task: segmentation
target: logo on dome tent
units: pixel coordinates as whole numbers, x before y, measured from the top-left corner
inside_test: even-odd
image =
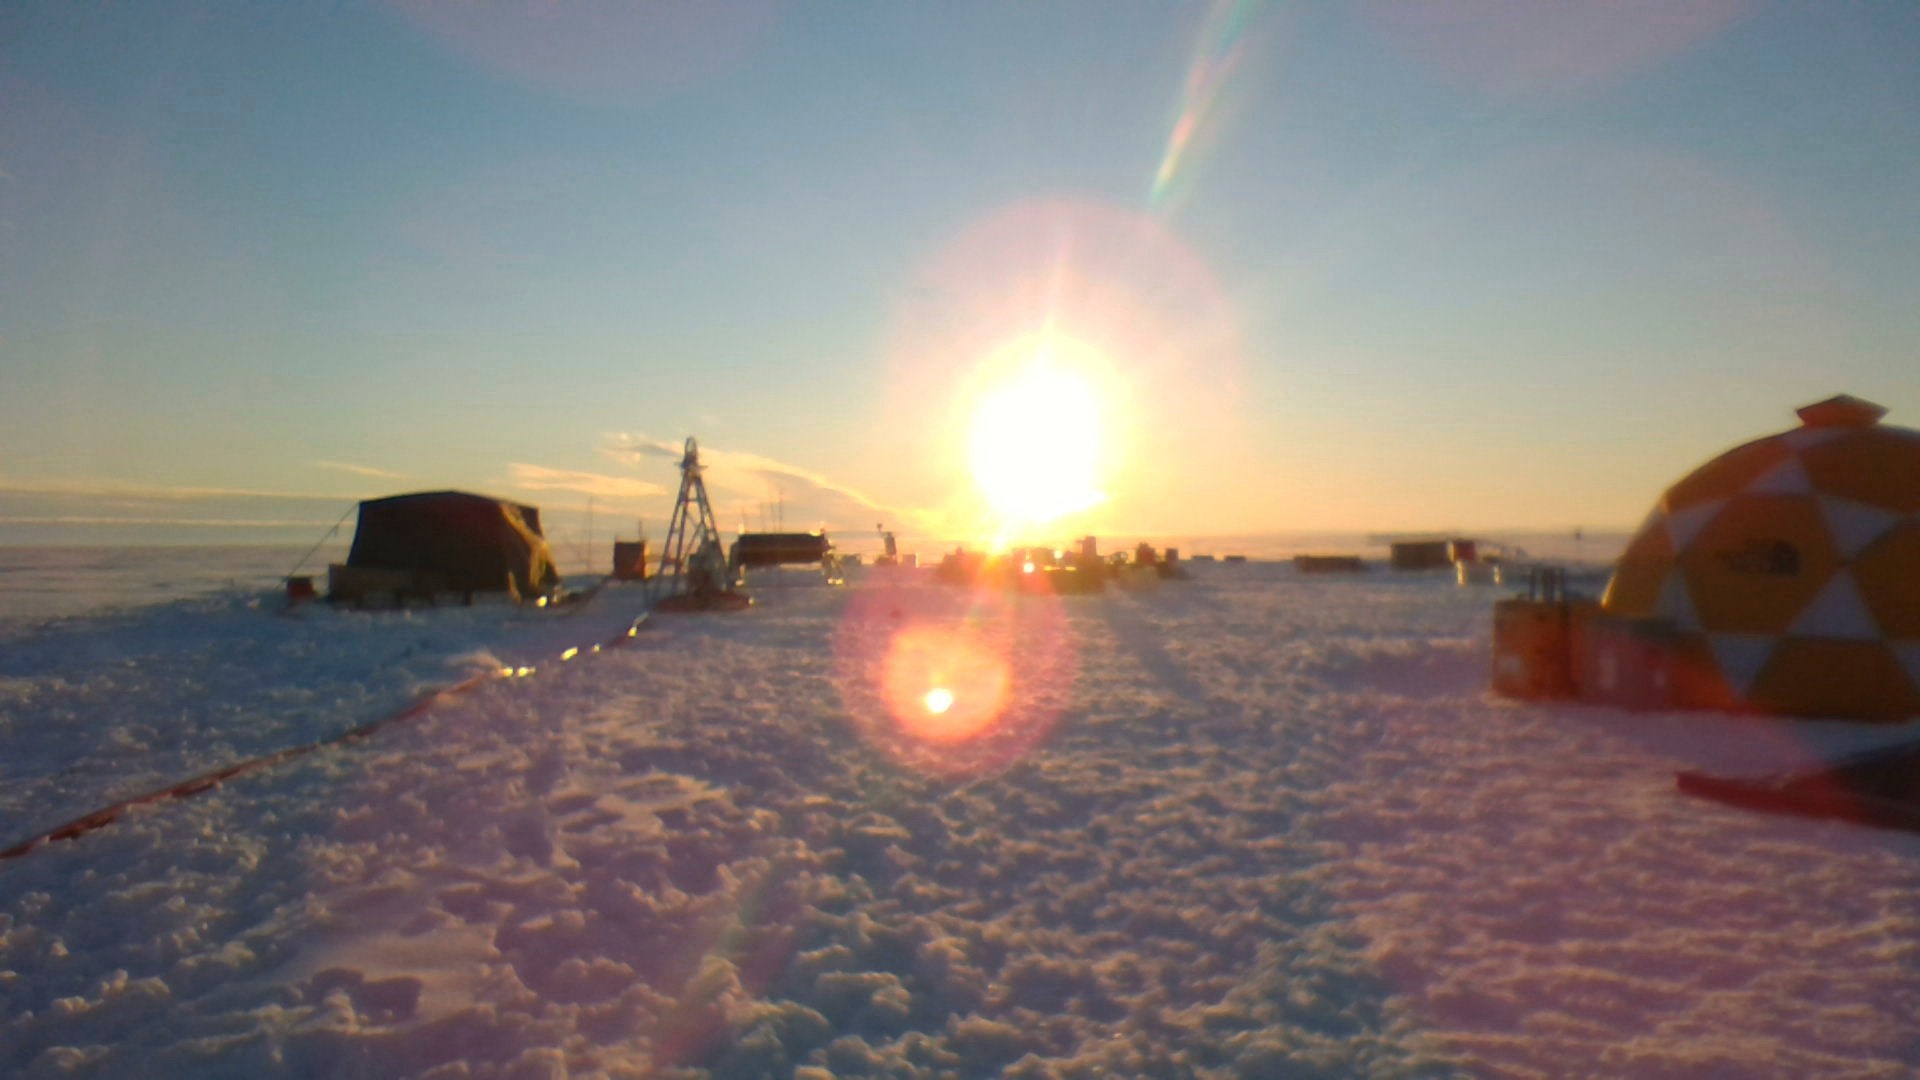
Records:
[[[1715,552],[1715,556],[1727,569],[1739,573],[1774,576],[1797,576],[1803,571],[1800,550],[1785,539],[1748,538],[1739,548]]]

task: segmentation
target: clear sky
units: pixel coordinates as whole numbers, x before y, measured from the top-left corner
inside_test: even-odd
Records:
[[[1093,467],[1067,526],[1126,533],[1631,527],[1668,483],[1725,446],[1792,425],[1791,408],[1844,390],[1890,407],[1890,422],[1920,427],[1920,4],[1433,1],[1418,3],[741,3],[41,4],[0,8],[0,542],[274,541],[312,537],[362,497],[453,486],[524,499],[564,515],[664,525],[679,440],[699,436],[723,521],[973,536],[994,502],[976,486],[984,437],[1003,473]],[[1022,358],[1050,350],[1093,396],[1045,382],[1038,406],[1003,400]]]

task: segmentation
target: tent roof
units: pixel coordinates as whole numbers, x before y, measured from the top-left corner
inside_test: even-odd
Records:
[[[346,564],[350,568],[387,570],[415,575],[420,591],[485,591],[511,588],[523,594],[558,583],[559,575],[542,534],[537,507],[461,491],[443,490],[402,494],[360,502],[358,524]]]
[[[471,502],[511,506],[522,511],[537,510],[534,506],[480,494],[450,489],[399,494],[359,502],[360,507],[399,508],[416,503],[421,504]]]

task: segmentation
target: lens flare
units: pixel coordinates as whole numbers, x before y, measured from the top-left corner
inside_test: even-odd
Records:
[[[1005,767],[1045,740],[1071,697],[1074,680],[1073,649],[1062,606],[1057,597],[1003,595],[929,585],[863,585],[850,600],[835,634],[839,691],[850,720],[871,744],[911,769],[938,774],[979,774]]]
[[[1008,665],[991,646],[963,630],[924,626],[908,628],[895,637],[886,660],[883,677],[883,695],[902,732],[922,741],[939,744],[961,742],[979,736],[998,720],[1006,703],[1010,681]]]
[[[1170,133],[1150,191],[1149,206],[1163,211],[1183,188],[1197,140],[1219,111],[1220,101],[1244,53],[1249,26],[1265,11],[1265,5],[1247,0],[1216,0],[1202,27],[1199,42],[1184,85],[1180,111]]]

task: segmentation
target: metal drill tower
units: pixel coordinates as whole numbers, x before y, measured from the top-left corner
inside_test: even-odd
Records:
[[[666,601],[669,608],[694,609],[739,606],[746,598],[734,592],[717,522],[704,485],[696,440],[691,436],[686,439],[681,464],[682,480],[661,554],[660,570],[648,584],[648,607],[657,609]]]

